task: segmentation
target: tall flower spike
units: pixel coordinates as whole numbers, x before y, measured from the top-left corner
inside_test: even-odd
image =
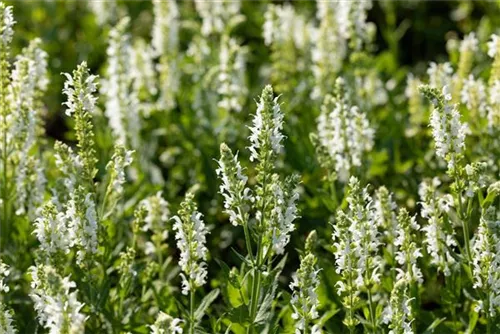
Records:
[[[160,56],[166,54],[175,53],[178,47],[179,39],[179,10],[175,0],[153,0],[153,5],[154,19],[152,31],[152,45],[156,56]]]
[[[473,117],[479,116],[484,117],[486,108],[486,88],[483,80],[479,78],[476,80],[472,74],[463,82],[463,87],[460,95],[461,101],[467,108]]]
[[[230,222],[235,226],[240,225],[245,225],[248,221],[248,213],[250,209],[250,204],[253,200],[250,190],[247,186],[248,177],[244,175],[243,170],[238,160],[238,156],[233,154],[229,147],[224,142],[220,147],[221,158],[218,162],[219,168],[215,171],[223,183],[220,186],[220,193],[224,198],[224,208],[229,217]]]
[[[219,72],[217,78],[217,92],[220,96],[218,104],[219,108],[227,112],[240,112],[245,104],[246,98],[248,91],[246,81],[246,48],[242,47],[236,40],[226,35],[224,35],[221,41],[221,45],[219,57]]]
[[[161,110],[169,110],[175,107],[176,102],[175,97],[178,91],[180,83],[180,73],[178,67],[177,61],[179,45],[179,38],[180,14],[175,0],[156,0],[153,2],[154,20],[152,35],[152,45],[155,56],[160,58],[157,67],[159,74],[159,87],[160,95],[158,101],[158,108]]]
[[[253,126],[250,127],[251,134],[249,138],[251,143],[249,149],[251,153],[250,161],[256,160],[262,165],[273,162],[282,149],[282,141],[285,137],[282,133],[283,125],[283,114],[280,109],[280,105],[278,102],[278,97],[274,98],[273,88],[269,85],[263,89],[259,102],[257,104],[257,110],[253,120]]]
[[[110,161],[105,168],[109,171],[110,179],[107,192],[116,194],[118,197],[122,195],[123,191],[123,186],[126,181],[125,169],[130,166],[133,161],[133,157],[134,151],[127,150],[121,145],[115,145],[115,151]]]
[[[342,277],[338,282],[338,293],[342,298],[343,306],[348,310],[344,322],[350,329],[358,323],[354,315],[355,307],[360,291],[364,290],[371,295],[371,289],[380,282],[381,271],[383,264],[380,255],[380,245],[378,227],[375,221],[376,216],[372,201],[367,188],[362,189],[359,180],[351,176],[349,183],[347,199],[348,207],[346,211],[338,210],[336,218],[336,224],[334,228],[334,254],[336,259],[337,271]],[[372,304],[369,309],[373,309]]]
[[[38,218],[35,219],[35,228],[33,233],[35,234],[40,243],[40,249],[49,257],[54,254],[61,253],[68,253],[70,249],[70,238],[66,223],[66,218],[64,212],[59,212],[53,202],[47,202],[39,211]]]
[[[362,166],[362,157],[373,148],[373,144],[374,130],[371,128],[368,120],[363,112],[359,111],[358,107],[351,105],[346,90],[344,79],[337,78],[335,88],[335,96],[327,96],[324,103],[321,108],[321,114],[318,118],[317,125],[318,142],[323,148],[321,152],[328,152],[328,159],[331,163],[337,178],[342,182],[346,183],[355,168]]]
[[[34,305],[40,325],[47,329],[50,334],[67,333],[83,333],[85,329],[85,323],[86,319],[85,315],[80,312],[84,305],[78,301],[77,296],[76,284],[67,277],[61,277],[53,267],[45,265],[39,265],[30,268],[32,280],[31,285],[32,289],[30,296],[34,302]]]
[[[0,4],[0,35],[1,41],[3,45],[2,49],[8,49],[12,40],[13,34],[14,34],[13,27],[16,22],[14,19],[12,11],[13,7],[11,6],[6,6],[2,1]]]
[[[499,81],[500,79],[500,36],[492,33],[490,41],[487,43],[488,49],[488,56],[494,59],[493,62],[489,82],[489,87],[493,86],[494,82]]]
[[[396,260],[400,266],[397,270],[397,275],[396,279],[399,280],[404,278],[408,283],[423,283],[423,275],[417,263],[418,258],[422,257],[421,251],[416,242],[416,237],[415,233],[419,231],[420,227],[416,221],[415,217],[411,217],[404,208],[399,210],[398,219],[398,223],[396,231],[397,236],[393,244],[397,247]]]
[[[82,266],[86,260],[90,260],[94,254],[96,254],[98,250],[98,226],[97,215],[93,194],[88,192],[83,186],[78,186],[73,193],[70,194],[69,200],[65,206],[66,211],[65,214],[67,221],[67,227],[69,231],[71,246],[75,246],[77,250],[77,263]]]
[[[393,199],[393,194],[389,192],[386,187],[382,186],[375,193],[375,199],[374,203],[376,224],[377,224],[382,232],[381,239],[387,246],[387,250],[391,256],[392,259],[395,259],[396,249],[394,242],[397,236],[398,222],[396,214],[397,206]],[[392,267],[396,266],[395,260],[394,262],[393,260]]]
[[[9,267],[5,264],[4,264],[0,258],[0,333],[9,334],[14,334],[18,332],[13,324],[12,316],[13,316],[12,312],[3,301],[2,294],[9,291],[9,287],[5,284],[4,279],[8,277],[10,273]]]
[[[206,283],[207,270],[205,260],[206,262],[208,250],[205,245],[206,241],[206,235],[209,233],[202,219],[202,214],[197,211],[193,193],[188,193],[185,199],[181,204],[181,208],[178,213],[178,215],[173,217],[175,221],[173,228],[176,232],[177,246],[180,251],[180,257],[179,264],[183,272],[182,276],[182,293],[185,295]]]
[[[453,200],[450,195],[443,196],[439,196],[436,189],[441,182],[436,178],[422,182],[419,187],[419,193],[421,208],[421,215],[428,223],[420,229],[425,233],[424,243],[426,244],[427,253],[430,254],[431,264],[437,267],[439,271],[443,272],[445,276],[451,275],[452,271],[456,269],[457,263],[449,250],[457,246],[453,230],[449,230],[444,223],[444,214],[448,212],[453,204]]]
[[[183,330],[180,325],[183,321],[178,318],[174,318],[164,312],[160,312],[154,324],[149,326],[151,330],[149,334],[182,334]]]
[[[94,111],[97,98],[94,93],[97,91],[97,76],[90,74],[86,62],[82,62],[72,74],[64,73],[67,79],[64,85],[63,93],[67,96],[67,102],[63,103],[67,106],[66,115],[75,118],[75,129],[77,141],[77,146],[79,149],[78,155],[81,160],[82,168],[82,177],[89,185],[93,183],[93,179],[97,172],[96,166],[97,162],[92,121],[92,115]]]
[[[434,62],[431,62],[427,71],[429,78],[429,85],[433,88],[441,89],[443,86],[447,85],[452,82],[452,78],[453,70],[449,62],[438,64]]]
[[[453,86],[454,97],[454,101],[459,101],[464,82],[470,74],[473,65],[473,61],[476,53],[478,49],[478,41],[476,37],[474,31],[466,35],[460,45],[460,56],[456,75],[454,79],[455,83]]]
[[[498,308],[500,304],[500,240],[499,236],[500,230],[500,220],[495,207],[491,206],[483,211],[480,221],[475,241],[472,248],[473,267],[472,269],[474,281],[473,287],[481,291],[485,298],[479,302],[477,309],[489,314],[492,317],[498,314]]]
[[[102,91],[106,97],[105,109],[105,113],[108,119],[111,130],[118,143],[129,148],[138,149],[140,142],[139,136],[141,128],[139,113],[138,98],[135,91],[132,90],[133,84],[133,79],[132,48],[130,44],[130,37],[127,33],[130,20],[128,17],[123,17],[118,23],[109,33],[109,42],[107,50],[108,60],[108,66],[106,72],[106,80],[103,82]]]
[[[293,309],[292,317],[295,321],[296,334],[309,333],[314,333],[319,334],[321,331],[318,325],[313,325],[312,322],[319,317],[317,310],[319,303],[317,292],[318,287],[320,282],[318,276],[319,271],[316,267],[317,258],[312,254],[308,254],[303,258],[301,260],[299,269],[294,275],[290,287],[292,291],[292,297],[290,302]]]
[[[168,203],[162,196],[162,192],[158,191],[155,196],[151,196],[140,202],[145,211],[144,224],[142,227],[142,231],[149,231],[153,234],[151,238],[152,242],[148,240],[145,245],[145,250],[146,254],[150,254],[160,252],[162,247],[166,247],[165,241],[168,237],[168,230],[166,224],[170,218],[170,212],[168,207]]]
[[[265,235],[264,240],[270,242],[273,252],[278,255],[283,254],[286,246],[289,242],[290,238],[290,233],[295,230],[295,226],[293,222],[298,216],[298,210],[296,205],[299,195],[297,189],[300,178],[297,174],[286,178],[283,183],[277,174],[273,174],[271,178],[270,187],[272,207],[269,218],[269,225],[265,230]]]
[[[337,289],[337,293],[341,298],[343,306],[346,310],[346,315],[344,319],[344,324],[349,328],[354,328],[359,322],[354,313],[359,300],[360,289],[356,285],[354,281],[356,274],[356,256],[353,251],[354,243],[354,238],[352,226],[346,213],[340,210],[336,215],[334,230],[332,235],[335,260],[336,273],[342,278],[336,282]]]
[[[388,324],[390,329],[389,334],[412,334],[414,333],[411,325],[414,320],[412,316],[411,304],[411,300],[408,295],[408,282],[404,279],[399,279],[392,289],[388,307],[385,308],[382,315],[382,322]]]
[[[201,34],[205,36],[208,36],[212,34],[219,34],[224,31],[231,18],[239,14],[241,6],[241,0],[227,0],[215,1],[195,0],[195,6],[198,13],[202,20]]]
[[[451,98],[447,86],[443,87],[442,92],[427,85],[420,86],[421,92],[431,101],[434,106],[430,120],[430,124],[435,142],[437,156],[443,158],[448,164],[448,168],[451,172],[457,167],[456,164],[461,159],[463,150],[465,149],[465,140],[467,125],[460,121],[460,114],[457,105],[450,106]]]

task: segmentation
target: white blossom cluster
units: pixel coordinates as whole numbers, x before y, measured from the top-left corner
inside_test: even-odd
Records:
[[[147,116],[151,111],[147,108],[143,110],[145,108],[142,96],[145,95],[148,97],[156,95],[158,91],[157,82],[154,59],[154,51],[151,45],[147,44],[145,40],[141,38],[139,38],[134,41],[132,50],[131,67],[130,75],[133,80],[133,89],[138,95],[141,101],[141,112]]]
[[[429,85],[434,88],[440,89],[443,87],[452,83],[453,68],[449,62],[441,63],[439,64],[434,62],[430,62],[428,70],[427,68],[427,73],[429,77]]]
[[[430,256],[430,263],[435,266],[447,276],[451,275],[457,264],[455,259],[451,253],[452,249],[458,246],[453,232],[445,228],[443,219],[453,205],[453,198],[449,195],[438,195],[437,188],[440,184],[439,179],[435,178],[434,179],[425,181],[420,184],[419,191],[421,210],[420,214],[428,223],[421,228],[425,235],[424,242],[426,245],[427,252]]]
[[[376,213],[371,196],[368,193],[368,188],[361,189],[359,180],[352,176],[349,181],[348,196],[347,195],[348,208],[345,212],[341,210],[337,213],[337,217],[339,224],[334,227],[334,243],[336,263],[337,267],[335,271],[344,277],[337,283],[339,296],[348,290],[345,289],[351,288],[345,283],[346,274],[352,273],[354,281],[348,284],[355,284],[358,288],[368,288],[374,284],[380,283],[381,271],[383,264],[379,252],[380,244],[378,226],[376,222]]]
[[[34,305],[40,325],[47,329],[49,334],[74,333],[82,333],[85,329],[86,316],[80,312],[84,305],[78,301],[77,296],[76,284],[67,277],[61,277],[52,266],[44,265],[38,265],[30,268],[30,272],[32,279],[31,287],[32,291],[30,295],[34,303]]]
[[[64,92],[67,96],[67,114],[75,118],[75,130],[78,143],[78,153],[74,153],[70,147],[57,141],[54,148],[56,165],[62,175],[59,181],[58,187],[53,188],[53,197],[39,212],[40,216],[35,220],[35,233],[41,245],[41,249],[48,255],[60,253],[68,253],[71,248],[76,250],[77,263],[81,265],[97,252],[98,227],[93,178],[96,172],[95,167],[96,161],[91,120],[96,101],[94,94],[96,89],[95,76],[89,74],[85,63],[83,63],[73,72],[73,76],[68,74],[65,84]]]
[[[13,27],[16,22],[12,13],[13,7],[11,6],[6,6],[2,3],[0,7],[0,25],[1,29],[0,32],[0,36],[2,43],[4,47],[8,47],[11,43],[14,32]]]
[[[238,159],[238,155],[233,155],[229,147],[223,143],[220,148],[221,157],[218,161],[219,168],[215,171],[222,182],[219,189],[220,194],[224,197],[224,212],[229,215],[230,222],[235,226],[247,224],[248,219],[249,203],[254,201],[250,189],[246,186],[248,178],[243,172],[243,170]]]
[[[364,42],[369,41],[374,30],[372,25],[366,22],[366,14],[372,5],[371,1],[317,1],[317,17],[319,21],[319,25],[313,32],[312,38],[313,42],[313,47],[311,53],[313,64],[312,70],[316,83],[311,97],[315,99],[320,99],[330,92],[328,90],[333,84],[332,78],[335,78],[342,66],[343,62],[347,55],[349,47],[355,50],[360,49]]]
[[[138,150],[140,140],[139,136],[141,128],[139,116],[139,103],[137,95],[132,89],[133,83],[133,78],[130,74],[132,67],[132,47],[130,43],[130,36],[126,33],[130,20],[128,17],[124,17],[118,23],[109,33],[109,42],[107,50],[108,62],[106,73],[106,79],[103,83],[102,88],[102,93],[106,96],[105,109],[105,113],[107,117],[114,136],[119,144]]]
[[[370,125],[366,115],[362,112],[356,106],[352,106],[344,94],[344,82],[342,78],[338,78],[336,84],[339,90],[336,97],[327,96],[321,110],[321,114],[318,118],[317,123],[317,132],[320,145],[324,147],[333,163],[334,168],[338,179],[343,183],[347,182],[355,167],[362,167],[362,157],[373,148],[374,129]]]
[[[478,303],[477,310],[482,310],[488,313],[493,317],[498,314],[498,307],[500,307],[500,239],[499,235],[500,229],[500,218],[495,207],[491,206],[483,211],[472,249],[472,257],[473,261],[472,266],[473,278],[474,282],[473,286],[480,289],[486,293],[486,297]]]
[[[16,158],[18,162],[16,168],[16,195],[18,199],[16,203],[16,215],[22,215],[27,213],[30,218],[34,218],[36,209],[42,202],[46,180],[40,160],[36,155],[32,154],[33,149],[36,145],[41,129],[41,113],[39,105],[41,95],[45,92],[48,84],[47,73],[47,53],[40,48],[40,39],[34,39],[22,52],[17,58],[11,73],[11,80],[7,97],[10,107],[9,124],[10,130],[6,133],[7,145],[16,148]]]
[[[108,186],[110,190],[120,196],[123,192],[123,186],[126,181],[126,177],[125,172],[127,167],[128,167],[132,164],[134,151],[130,150],[126,150],[123,146],[119,145],[115,146],[115,151],[110,161],[106,167],[110,175],[111,180]]]
[[[465,148],[465,141],[466,133],[468,128],[466,124],[460,121],[460,114],[457,105],[449,105],[452,98],[447,86],[443,87],[442,92],[428,86],[421,86],[421,90],[428,98],[434,106],[430,119],[430,124],[436,148],[436,155],[447,161],[449,170],[453,170],[456,166],[456,163]]]
[[[263,91],[260,99],[257,105],[257,109],[250,128],[251,134],[249,138],[251,145],[249,149],[251,153],[250,161],[256,160],[260,162],[264,161],[266,156],[270,153],[274,155],[281,153],[283,146],[282,142],[285,136],[282,133],[284,116],[280,109],[280,105],[278,102],[278,97],[274,98],[273,95],[273,91],[271,86],[266,86]]]
[[[153,0],[153,4],[154,20],[152,30],[152,45],[156,58],[164,54],[177,50],[179,41],[179,10],[175,0]]]
[[[488,127],[490,132],[494,133],[500,124],[500,38],[497,34],[493,34],[490,40],[487,44],[488,48],[488,56],[493,58],[492,68],[488,84],[488,106],[487,111]]]
[[[416,261],[423,256],[421,250],[416,241],[416,234],[421,229],[414,216],[410,216],[405,209],[400,209],[398,217],[398,224],[396,230],[396,239],[394,240],[394,244],[397,249],[395,258],[400,267],[396,269],[397,273],[396,280],[404,279],[409,283],[423,283],[423,275]]]
[[[182,334],[183,330],[180,325],[183,321],[178,318],[174,318],[164,312],[160,312],[158,315],[156,320],[154,324],[149,326],[150,328],[150,334]]]
[[[292,317],[295,321],[295,334],[310,333],[319,334],[322,332],[318,325],[312,325],[311,321],[318,318],[319,316],[317,309],[319,305],[319,301],[317,292],[320,282],[318,275],[319,271],[316,267],[317,260],[313,254],[310,253],[306,255],[301,261],[299,270],[293,275],[290,285],[290,289],[292,290],[292,297],[290,302],[293,310]]]
[[[218,107],[228,112],[241,112],[245,102],[248,93],[246,81],[246,49],[240,45],[234,38],[224,35],[222,38],[219,57],[219,71],[217,77],[217,92],[219,95]]]
[[[463,87],[461,91],[461,102],[466,106],[468,110],[476,115],[485,116],[487,98],[486,93],[486,86],[481,78],[475,79],[472,73],[463,83]]]
[[[176,232],[177,246],[180,252],[180,257],[179,264],[183,272],[181,275],[182,279],[182,293],[185,295],[206,283],[207,270],[205,261],[207,260],[208,249],[206,247],[206,235],[209,233],[202,219],[202,214],[198,211],[194,201],[194,197],[192,193],[188,193],[185,200],[181,205],[178,215],[173,217],[175,222],[173,228]]]
[[[309,44],[314,27],[312,26],[312,22],[308,22],[304,16],[298,13],[293,6],[289,4],[285,4],[281,6],[269,4],[264,15],[265,21],[263,27],[263,31],[264,43],[267,45],[292,42],[297,49],[302,50]]]
[[[95,14],[96,20],[99,25],[103,25],[112,23],[116,18],[118,9],[117,0],[107,0],[105,1],[90,1],[87,3],[91,11]]]
[[[487,164],[483,162],[477,162],[469,164],[465,165],[466,186],[466,190],[465,195],[470,198],[473,198],[480,191],[486,187],[488,183],[487,170]]]
[[[0,259],[0,333],[7,334],[13,334],[18,333],[13,323],[12,315],[12,311],[6,306],[1,295],[5,292],[9,292],[9,287],[5,284],[4,279],[10,275],[10,270],[8,266]]]
[[[389,303],[382,313],[382,322],[389,325],[390,330],[388,334],[413,334],[414,332],[411,325],[414,320],[413,318],[411,304],[412,299],[408,295],[408,283],[404,278],[398,280],[395,284],[391,293]]]
[[[241,4],[241,0],[227,0],[215,1],[195,0],[195,6],[198,13],[202,20],[201,32],[204,36],[208,36],[212,34],[219,34],[223,33],[231,19],[240,13]]]
[[[284,182],[280,181],[279,176],[275,173],[271,178],[270,191],[272,195],[271,200],[272,206],[270,214],[270,221],[266,233],[270,234],[268,238],[271,242],[273,252],[278,255],[283,254],[286,246],[290,240],[290,235],[295,229],[294,220],[298,217],[297,200],[299,199],[299,195],[297,189],[299,178],[297,175],[286,178]]]
[[[180,81],[180,73],[178,67],[179,31],[180,27],[179,10],[176,1],[172,0],[164,1],[160,0],[156,0],[153,4],[154,19],[152,35],[152,44],[154,55],[159,58],[159,62],[157,63],[156,70],[159,75],[159,87],[160,95],[157,102],[158,110],[170,110],[176,106],[175,97],[179,89]]]
[[[140,202],[145,211],[144,224],[141,229],[146,232],[148,231],[153,233],[153,242],[147,241],[145,245],[145,250],[146,254],[152,254],[160,250],[156,248],[158,247],[168,239],[168,232],[167,223],[170,219],[169,203],[163,198],[161,190],[154,195],[147,198]]]

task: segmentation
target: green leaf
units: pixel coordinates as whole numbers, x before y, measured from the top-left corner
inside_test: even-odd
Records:
[[[213,290],[204,297],[194,314],[196,320],[199,322],[204,315],[207,309],[215,300],[218,296],[220,292],[218,288]]]
[[[425,330],[424,334],[429,334],[434,333],[434,331],[442,322],[446,320],[446,318],[439,318],[435,320],[434,320],[432,324]]]

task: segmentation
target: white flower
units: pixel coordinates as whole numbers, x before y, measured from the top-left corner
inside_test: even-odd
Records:
[[[189,291],[192,291],[206,283],[207,270],[205,262],[207,258],[208,249],[206,247],[206,234],[209,233],[202,219],[202,214],[198,212],[194,201],[194,197],[192,193],[188,193],[179,211],[179,215],[173,217],[175,222],[173,228],[176,232],[177,246],[180,252],[179,266],[183,272],[181,275],[182,279],[182,293],[187,295]]]
[[[33,233],[36,235],[40,243],[40,249],[50,255],[59,252],[68,253],[70,249],[69,230],[68,232],[66,218],[64,212],[59,212],[53,202],[47,202],[39,211],[39,217],[35,219],[35,229]]]
[[[149,326],[151,330],[149,334],[182,334],[183,330],[180,324],[184,321],[178,318],[174,318],[164,312],[160,312],[154,324]]]
[[[461,42],[459,51],[461,53],[470,52],[468,51],[476,52],[478,49],[478,43],[479,43],[474,32],[470,32],[472,33],[467,34]]]
[[[426,86],[421,86],[422,91],[434,105],[430,119],[430,124],[435,142],[436,150],[436,155],[444,159],[448,162],[448,168],[452,170],[456,161],[465,148],[465,139],[467,128],[467,124],[460,122],[460,114],[457,105],[450,106],[451,95],[447,86],[443,86],[441,94],[437,89]]]
[[[382,323],[389,324],[390,329],[389,334],[414,334],[411,324],[414,321],[412,312],[411,303],[412,299],[408,297],[408,282],[404,278],[398,280],[395,284],[391,293],[389,303],[382,313]]]
[[[482,291],[488,300],[489,310],[484,309],[484,299],[479,305],[478,310],[482,310],[489,313],[493,317],[498,314],[498,308],[500,304],[500,240],[499,236],[500,228],[500,221],[495,207],[490,207],[483,211],[481,216],[478,230],[472,248],[472,255],[473,265],[472,269],[474,282],[473,287]]]
[[[143,227],[142,226],[143,231],[150,231],[156,233],[161,233],[166,232],[166,224],[170,218],[169,203],[163,198],[161,190],[159,191],[153,196],[149,197],[140,203],[145,207],[147,213],[144,221],[145,223]]]
[[[286,179],[284,183],[280,181],[277,174],[273,174],[270,189],[272,196],[272,207],[270,215],[270,229],[266,230],[266,232],[272,234],[268,237],[270,238],[273,251],[277,254],[283,254],[286,246],[290,239],[290,233],[295,230],[295,226],[293,222],[298,216],[298,210],[296,206],[296,202],[299,197],[297,190],[297,186],[299,181],[299,177],[295,175]]]
[[[10,275],[10,271],[9,266],[2,262],[4,261],[0,260],[0,294],[4,292],[9,292],[9,288],[4,282],[4,278],[8,277]]]
[[[51,334],[65,333],[84,333],[86,317],[80,312],[83,306],[77,299],[77,295],[76,284],[68,279],[69,277],[61,277],[52,266],[40,265],[29,268],[32,278],[30,298],[32,298],[39,322]]]
[[[124,17],[109,33],[109,42],[107,50],[108,60],[108,64],[106,74],[106,81],[103,82],[102,93],[106,96],[105,113],[109,121],[109,124],[115,137],[119,144],[136,149],[139,147],[140,139],[139,137],[141,126],[139,115],[139,104],[136,91],[132,91],[133,71],[132,61],[133,57],[132,47],[130,44],[130,36],[126,33],[130,20],[128,17]]]
[[[202,19],[201,33],[205,36],[215,33],[222,33],[226,27],[230,20],[230,19],[239,14],[241,5],[241,0],[225,0],[215,1],[195,0],[195,6],[198,13]]]
[[[247,176],[243,174],[243,170],[238,159],[238,155],[233,155],[229,147],[224,143],[220,147],[221,157],[218,161],[219,168],[215,171],[222,182],[219,189],[220,194],[224,197],[224,207],[225,211],[229,216],[229,220],[234,226],[246,224],[248,219],[249,204],[254,201],[249,188],[246,186],[248,178]]]
[[[498,35],[494,34],[491,35],[491,40],[487,43],[488,49],[488,56],[492,58],[495,58],[500,50],[500,38]]]
[[[273,91],[271,86],[266,86],[263,91],[260,99],[257,105],[257,110],[253,120],[253,126],[250,128],[251,134],[249,138],[251,145],[249,149],[251,153],[250,160],[251,161],[257,160],[262,162],[268,154],[269,150],[276,154],[281,153],[282,147],[282,141],[285,137],[282,133],[283,125],[283,114],[280,109],[280,106],[278,102],[279,97],[273,98]]]
[[[450,62],[446,62],[441,64],[434,63],[436,62],[431,62],[427,71],[427,73],[429,76],[429,84],[431,87],[440,89],[442,86],[449,85],[452,81],[453,68],[452,68]]]
[[[484,116],[485,105],[486,101],[486,88],[484,82],[480,79],[476,80],[472,74],[464,81],[463,86],[461,93],[461,102],[467,106],[470,111],[479,112],[481,116]]]
[[[7,309],[3,302],[1,300],[0,302],[0,333],[5,334],[15,334],[18,332],[17,331],[13,324],[12,314],[11,310]]]
[[[318,276],[319,270],[316,269],[316,257],[312,254],[307,254],[301,261],[299,270],[294,275],[289,288],[293,291],[290,303],[291,303],[293,310],[292,317],[295,321],[296,334],[306,333],[304,332],[312,326],[312,320],[317,319],[319,316],[317,309],[319,305],[317,290],[320,283]],[[321,333],[320,327],[316,325],[315,333]]]
[[[450,196],[439,196],[435,188],[440,184],[436,178],[433,182],[425,181],[420,184],[419,191],[422,218],[427,219],[427,224],[421,228],[425,235],[424,241],[427,251],[430,255],[430,263],[435,266],[447,276],[451,275],[451,271],[455,269],[456,261],[449,250],[457,246],[454,236],[454,232],[445,229],[443,221],[443,215],[452,203],[448,198]]]
[[[328,97],[321,108],[321,114],[318,118],[317,123],[317,130],[319,142],[325,149],[333,163],[338,179],[343,183],[347,182],[353,169],[362,165],[362,157],[373,148],[373,143],[374,131],[370,126],[369,122],[365,114],[359,111],[358,107],[350,105],[345,96]],[[337,89],[343,91],[344,87],[344,80],[340,78],[336,81]]]
[[[14,32],[13,27],[15,23],[12,11],[13,7],[11,6],[6,6],[2,3],[0,6],[0,34],[3,45],[6,47],[11,43]]]
[[[175,0],[153,0],[153,4],[154,20],[152,30],[152,45],[156,57],[175,51],[178,47],[179,23],[179,11]]]
[[[219,58],[219,72],[217,78],[217,92],[220,96],[218,107],[229,112],[240,112],[244,105],[248,91],[245,77],[246,75],[246,49],[238,44],[234,39],[224,35],[221,41],[221,44]]]
[[[70,238],[71,246],[76,246],[77,250],[77,263],[82,264],[84,260],[96,253],[98,244],[97,236],[98,230],[97,215],[92,193],[86,193],[82,187],[78,187],[75,192],[70,194],[70,198],[66,205],[65,218],[67,221],[67,227]]]
[[[108,191],[116,193],[117,195],[121,195],[123,192],[123,186],[126,181],[126,177],[125,172],[126,168],[130,166],[133,161],[133,157],[134,151],[130,150],[126,150],[122,145],[115,146],[115,151],[111,159],[106,168],[110,173],[111,183],[110,181]]]

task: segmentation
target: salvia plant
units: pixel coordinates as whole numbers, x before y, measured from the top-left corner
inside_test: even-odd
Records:
[[[418,2],[326,1],[306,2],[192,1],[158,0],[132,2],[108,1],[0,3],[0,334],[29,333],[72,334],[86,333],[137,334],[223,333],[246,334],[392,333],[500,333],[500,40],[498,2],[447,3],[455,31],[446,34],[446,52],[412,67],[400,65],[409,51],[399,47],[407,42],[407,31],[421,29],[421,20],[400,19],[408,11],[426,8]],[[479,24],[475,15],[486,10]]]

